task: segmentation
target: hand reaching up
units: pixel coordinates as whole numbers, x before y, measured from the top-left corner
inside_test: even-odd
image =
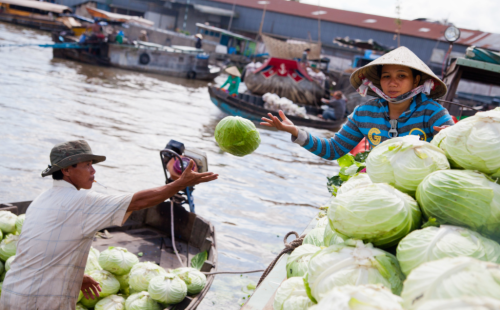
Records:
[[[291,134],[296,137],[298,136],[298,128],[294,125],[292,121],[289,120],[283,112],[282,110],[279,110],[279,115],[281,119],[281,121],[275,116],[270,113],[268,113],[269,118],[263,117],[262,118],[263,122],[259,124],[265,126],[270,127],[274,127],[279,130],[287,132]]]

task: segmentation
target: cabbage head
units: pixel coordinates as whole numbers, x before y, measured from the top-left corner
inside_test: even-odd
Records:
[[[364,186],[369,185],[371,185],[373,182],[370,177],[367,173],[360,173],[357,175],[352,177],[341,185],[337,192],[337,195],[346,193],[351,190],[355,188]]]
[[[93,309],[97,303],[101,298],[102,297],[98,297],[94,299],[88,299],[83,296],[80,301],[79,303],[83,305],[85,307],[91,309]]]
[[[17,247],[17,243],[19,239],[19,235],[8,234],[0,243],[0,258],[2,261],[6,261],[9,257],[14,256],[16,253]]]
[[[134,254],[130,252],[125,248],[119,247],[109,247],[108,249],[100,253],[98,260],[99,264],[103,269],[108,271],[116,275],[124,275],[130,272],[133,266],[139,262],[138,257]]]
[[[487,297],[464,297],[462,298],[453,299],[435,300],[429,301],[422,304],[417,310],[496,310],[500,309],[500,300],[495,299]]]
[[[468,257],[472,257],[484,261],[500,263],[500,244],[466,228],[447,225],[442,225],[439,227],[429,227],[419,230],[414,231],[401,240],[397,249],[397,257],[404,275],[408,275],[415,268],[426,262],[437,260],[447,257],[457,257],[461,256]]]
[[[324,231],[325,231],[324,227],[319,227],[313,229],[308,232],[303,240],[303,244],[309,244],[317,246],[317,247],[324,246]]]
[[[16,255],[9,257],[5,263],[5,271],[9,271],[10,269],[10,267],[12,263],[16,256]],[[2,267],[1,269],[3,269]]]
[[[194,295],[200,293],[204,288],[206,284],[206,276],[200,270],[193,268],[185,267],[183,268],[178,268],[171,271],[173,274],[177,275],[180,279],[184,281],[187,287],[187,293],[190,295]]]
[[[98,301],[94,308],[96,310],[124,310],[125,308],[125,300],[122,296],[114,295],[110,295]]]
[[[335,287],[316,305],[308,309],[309,310],[337,309],[342,310],[404,310],[402,306],[402,298],[391,293],[391,291],[381,285],[360,285],[356,286],[352,285],[346,285],[339,287]]]
[[[261,142],[260,135],[253,122],[244,118],[237,116],[227,116],[218,123],[215,130],[215,138],[221,149],[222,150],[236,156],[242,157],[251,153],[257,149]]]
[[[309,298],[307,294],[304,286],[304,282],[303,278],[299,277],[292,277],[282,282],[276,292],[273,305],[273,310],[305,310],[312,306],[313,302]]]
[[[328,225],[329,225],[329,222],[327,217],[326,216],[322,216],[324,217],[319,218],[314,228],[323,228]]]
[[[83,297],[84,296],[82,291],[80,291],[77,299],[77,302],[81,302],[80,301]]]
[[[435,171],[451,168],[443,151],[437,147],[425,141],[420,141],[419,136],[411,135],[387,140],[380,144],[371,151],[366,161],[367,168],[367,172],[371,180],[376,183],[387,183],[399,190],[410,195],[414,196],[419,183],[429,174]]]
[[[98,270],[103,270],[98,261],[100,254],[98,250],[92,247],[91,246],[89,253],[85,269],[85,274],[89,274],[93,271]]]
[[[327,212],[331,227],[335,231],[350,238],[363,240],[368,243],[373,243],[376,247],[385,248],[395,246],[401,239],[413,230],[420,226],[421,217],[421,213],[417,203],[413,198],[389,185],[381,183],[375,183],[365,186],[357,187],[346,193],[339,194],[332,200]]]
[[[125,309],[128,310],[161,310],[162,308],[157,302],[152,299],[148,292],[144,291],[130,295],[126,300],[125,303]]]
[[[481,173],[467,170],[442,170],[433,173],[426,177],[418,187],[416,197],[426,218],[435,218],[438,224],[447,224],[467,227],[495,240],[500,240],[500,185],[494,182]]]
[[[347,237],[335,231],[333,231],[330,225],[326,225],[324,229],[324,246],[328,247],[328,246],[342,243],[347,239],[349,239]]]
[[[400,269],[396,257],[382,250],[373,247],[372,244],[364,244],[359,240],[347,240],[344,244],[333,245],[318,252],[309,260],[308,273],[305,277],[306,284],[306,288],[311,299],[319,302],[323,298],[328,295],[328,292],[335,287],[346,285],[381,284],[391,290],[394,294],[399,295],[403,284],[404,276]]]
[[[176,275],[172,273],[162,275],[158,276],[152,279],[149,284],[148,291],[152,299],[159,302],[167,304],[176,304],[181,302],[187,295],[187,288],[186,283],[182,280]]]
[[[118,293],[120,288],[120,284],[114,275],[107,271],[103,270],[95,270],[88,275],[96,281],[100,283],[101,291],[99,294],[101,298]]]
[[[150,280],[157,276],[164,275],[168,273],[161,267],[152,262],[142,262],[133,266],[130,272],[129,281],[130,289],[135,292],[146,291],[148,290]]]
[[[9,211],[0,211],[0,230],[5,234],[11,233],[15,232],[16,228],[16,221],[17,217],[16,215]]]
[[[443,130],[433,139],[433,143],[440,147],[445,153],[455,167],[459,167],[470,170],[477,170],[496,178],[500,177],[500,162],[497,157],[500,151],[500,107],[493,110],[485,112],[479,112],[474,115],[463,120],[454,125]]]
[[[115,276],[118,281],[119,281],[120,285],[120,292],[125,295],[130,295],[129,282],[130,273],[127,273],[127,274],[119,276]]]
[[[310,244],[304,244],[294,249],[292,253],[288,256],[286,266],[287,274],[287,278],[296,277],[303,277],[307,273],[308,265],[310,258],[317,252],[322,249],[320,247]]]
[[[24,223],[25,219],[25,214],[22,214],[18,216],[15,222],[16,230],[19,234],[22,232],[22,227]]]
[[[500,265],[488,262],[484,262],[470,257],[457,257],[455,258],[445,258],[423,264],[412,271],[407,278],[401,296],[404,301],[403,306],[408,310],[416,309],[426,302],[432,300],[448,299],[466,297],[488,297],[500,299]]]
[[[88,308],[84,307],[81,303],[77,303],[76,306],[75,310],[88,310]]]

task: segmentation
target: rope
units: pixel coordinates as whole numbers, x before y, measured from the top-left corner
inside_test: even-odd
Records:
[[[299,236],[298,232],[293,231],[288,233],[284,236],[284,241],[285,247],[271,263],[264,272],[259,281],[257,285],[258,286],[260,285],[263,280],[264,280],[274,267],[278,260],[285,254],[291,253],[293,250],[302,245],[303,240],[305,236],[306,235]],[[287,238],[292,234],[296,236],[296,239],[294,240],[289,243],[287,242]]]
[[[265,270],[253,270],[251,271],[227,271],[209,272],[201,272],[204,273],[206,275],[226,274],[242,274],[251,273],[262,272]]]
[[[173,248],[176,255],[182,267],[183,263],[180,257],[176,248],[175,242],[174,231],[174,216],[173,212],[174,206],[172,199],[170,200],[171,204],[171,236]]]

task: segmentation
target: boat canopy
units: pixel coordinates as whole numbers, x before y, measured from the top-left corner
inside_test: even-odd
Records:
[[[5,4],[14,5],[22,7],[31,8],[49,12],[61,14],[66,13],[72,13],[72,11],[69,7],[62,5],[45,2],[29,0],[0,0],[0,4]]]
[[[279,40],[263,34],[262,37],[270,56],[273,57],[287,59],[302,58],[303,52],[309,47],[310,51],[307,59],[319,59],[321,52],[321,43],[311,43],[300,41],[295,40],[285,41]]]
[[[85,7],[90,15],[95,18],[100,18],[105,19],[110,21],[136,23],[145,26],[150,27],[154,27],[154,22],[143,18],[142,17],[132,16],[115,13],[110,12],[90,7]]]
[[[250,38],[234,33],[230,31],[219,28],[213,26],[207,25],[200,23],[196,23],[196,26],[200,29],[202,29],[216,33],[218,33],[244,41],[249,41],[254,42],[254,40]]]

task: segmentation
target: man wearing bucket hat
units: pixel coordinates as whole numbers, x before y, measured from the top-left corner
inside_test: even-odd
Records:
[[[222,89],[227,85],[229,85],[228,89],[228,93],[232,96],[236,96],[238,93],[239,85],[241,81],[241,74],[236,66],[232,66],[225,69],[225,72],[229,74],[228,78],[227,79],[224,84],[219,88]]]
[[[330,160],[337,159],[350,151],[365,137],[373,147],[388,139],[399,136],[418,135],[423,140],[430,141],[435,134],[445,127],[454,124],[447,110],[434,100],[445,95],[447,91],[447,87],[415,54],[405,47],[400,47],[390,52],[352,73],[350,80],[352,86],[363,96],[369,94],[380,98],[358,105],[350,116],[339,132],[332,139],[323,139],[314,136],[304,130],[298,128],[279,110],[281,120],[269,113],[269,118],[263,117],[262,125],[279,129],[292,134],[292,141],[300,145],[317,155]]]
[[[107,157],[93,154],[87,142],[83,140],[65,142],[54,146],[50,154],[51,165],[41,173],[43,177],[51,175],[54,179],[52,188],[39,195],[29,206],[17,246],[16,259],[12,262],[11,267],[4,280],[0,300],[0,310],[74,309],[81,289],[87,299],[99,295],[99,283],[84,274],[87,259],[94,236],[96,232],[110,226],[120,226],[132,212],[154,206],[175,195],[178,191],[190,186],[217,179],[217,175],[212,173],[197,173],[192,170],[194,164],[192,160],[178,180],[160,187],[140,191],[133,194],[104,195],[88,190],[93,186],[95,171],[92,165],[104,161]]]

